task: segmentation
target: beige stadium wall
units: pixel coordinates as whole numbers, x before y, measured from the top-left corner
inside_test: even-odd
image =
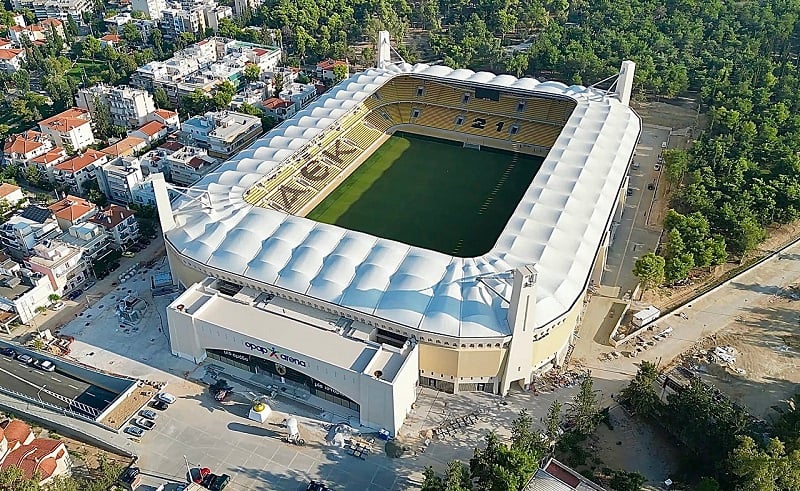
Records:
[[[507,350],[502,348],[475,349],[471,348],[465,349],[451,348],[424,343],[419,344],[419,357],[420,375],[424,377],[433,378],[453,383],[457,390],[459,383],[472,383],[493,382],[498,379]]]
[[[556,366],[562,364],[574,332],[580,321],[580,314],[583,309],[583,302],[580,298],[559,324],[556,324],[551,330],[549,335],[533,343],[533,367],[534,371],[547,367],[550,361],[555,361]]]

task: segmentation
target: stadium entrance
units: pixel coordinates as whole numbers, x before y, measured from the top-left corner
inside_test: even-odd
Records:
[[[209,358],[216,360],[243,370],[258,374],[266,374],[274,379],[276,383],[287,382],[295,386],[305,387],[312,395],[360,413],[360,405],[335,389],[317,380],[287,366],[259,357],[244,353],[226,350],[208,349],[206,351]]]

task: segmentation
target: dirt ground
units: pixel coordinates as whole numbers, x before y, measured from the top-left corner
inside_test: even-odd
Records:
[[[800,283],[795,288],[782,290],[769,298],[767,307],[760,306],[745,318],[741,317],[734,319],[726,330],[704,340],[698,348],[693,350],[684,357],[684,364],[694,368],[695,373],[699,373],[704,380],[714,385],[730,398],[746,407],[755,416],[766,420],[774,415],[773,406],[800,391],[800,319]],[[703,353],[712,350],[717,346],[733,348],[736,361],[727,366],[710,361]]]
[[[149,384],[145,384],[135,390],[123,401],[108,414],[101,422],[113,428],[119,429],[135,416],[140,409],[149,402],[158,391],[158,387]]]

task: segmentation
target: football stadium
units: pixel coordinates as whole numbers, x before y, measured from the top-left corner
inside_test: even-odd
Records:
[[[155,190],[172,274],[185,290],[167,309],[172,353],[199,363],[206,359],[250,373],[255,381],[274,382],[311,405],[396,433],[410,410],[420,385],[448,392],[482,391],[503,395],[513,388],[525,389],[535,374],[564,363],[587,301],[587,288],[602,275],[612,226],[624,206],[627,172],[640,133],[641,121],[628,105],[635,64],[626,61],[610,90],[444,67],[391,61],[388,34],[381,33],[377,66],[343,81],[170,202],[166,183],[156,179]]]

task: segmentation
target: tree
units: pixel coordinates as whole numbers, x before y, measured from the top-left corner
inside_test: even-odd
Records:
[[[527,411],[527,409],[522,409],[512,423],[511,430],[511,449],[533,456],[537,462],[545,453],[547,448],[545,442],[543,442],[539,435],[532,430],[533,419]]]
[[[666,179],[670,184],[675,185],[679,184],[685,173],[688,171],[690,158],[689,153],[683,150],[675,149],[663,150],[664,168],[664,175]]]
[[[283,90],[284,78],[282,74],[280,73],[275,73],[273,78],[274,94],[276,96]]]
[[[154,102],[157,107],[161,109],[168,109],[170,110],[174,108],[169,101],[166,91],[161,87],[159,87],[154,90],[153,94]]]
[[[519,450],[510,448],[503,444],[493,432],[489,432],[485,438],[487,446],[483,449],[476,449],[473,456],[470,460],[470,474],[478,489],[491,490],[519,490],[531,477],[538,467],[538,462],[535,455],[529,454]]]
[[[259,66],[255,64],[248,64],[245,68],[243,74],[244,79],[249,82],[254,82],[260,80],[261,70]]]
[[[48,300],[52,303],[58,302],[61,298],[60,295],[53,293],[48,296]]]
[[[665,261],[663,257],[655,255],[654,253],[650,252],[639,258],[635,263],[633,273],[639,280],[644,291],[649,290],[663,283],[665,276]]]
[[[434,470],[431,466],[427,466],[424,470],[423,475],[424,479],[421,488],[422,491],[444,491],[444,484],[442,478],[436,474]]]
[[[101,45],[99,40],[95,38],[91,35],[88,35],[83,41],[81,45],[81,56],[94,60],[96,55],[100,53],[101,49]]]
[[[640,491],[647,480],[644,476],[637,472],[615,471],[609,484],[614,491]]]
[[[111,135],[112,129],[112,125],[110,109],[108,105],[101,101],[99,97],[95,96],[92,101],[93,109],[92,119],[94,132],[96,137],[101,140],[107,140]]]
[[[347,65],[335,63],[333,69],[333,84],[337,84],[349,76],[348,69]]]
[[[782,440],[789,451],[800,450],[800,393],[793,396],[786,401],[786,409],[777,406],[779,415],[773,426],[774,434]]]
[[[135,24],[131,23],[127,23],[122,26],[121,33],[121,37],[127,42],[131,44],[136,44],[142,42],[142,37],[141,32]]]
[[[217,87],[212,100],[214,108],[218,110],[224,109],[229,106],[236,91],[232,83],[226,80]]]
[[[0,490],[17,491],[38,491],[41,489],[38,484],[40,477],[38,473],[34,476],[34,479],[26,479],[24,473],[18,466],[7,466],[0,470]]]
[[[636,375],[626,387],[621,391],[621,400],[625,402],[627,406],[638,414],[648,417],[656,417],[661,404],[657,393],[654,384],[658,376],[658,370],[653,362],[643,361],[640,365]]]
[[[558,441],[562,433],[561,424],[561,404],[558,400],[554,400],[550,407],[549,407],[547,416],[545,420],[545,434],[551,445],[552,445]]]
[[[574,426],[574,431],[582,435],[587,436],[593,432],[599,422],[599,412],[597,409],[597,396],[593,386],[593,380],[589,372],[581,381],[579,391],[574,398],[567,412],[567,416]]]
[[[183,96],[181,107],[189,115],[203,114],[214,109],[214,103],[213,99],[200,89],[196,89],[188,95]]]
[[[750,436],[741,436],[739,442],[739,446],[734,449],[729,460],[731,472],[740,479],[740,489],[744,489],[756,491],[772,491],[800,489],[800,451],[796,450],[791,452],[787,455],[783,444],[778,438],[772,438],[765,449],[761,449]]]
[[[154,53],[157,59],[164,59],[165,55],[163,47],[163,34],[160,29],[153,29],[150,33],[150,41],[153,47]]]

